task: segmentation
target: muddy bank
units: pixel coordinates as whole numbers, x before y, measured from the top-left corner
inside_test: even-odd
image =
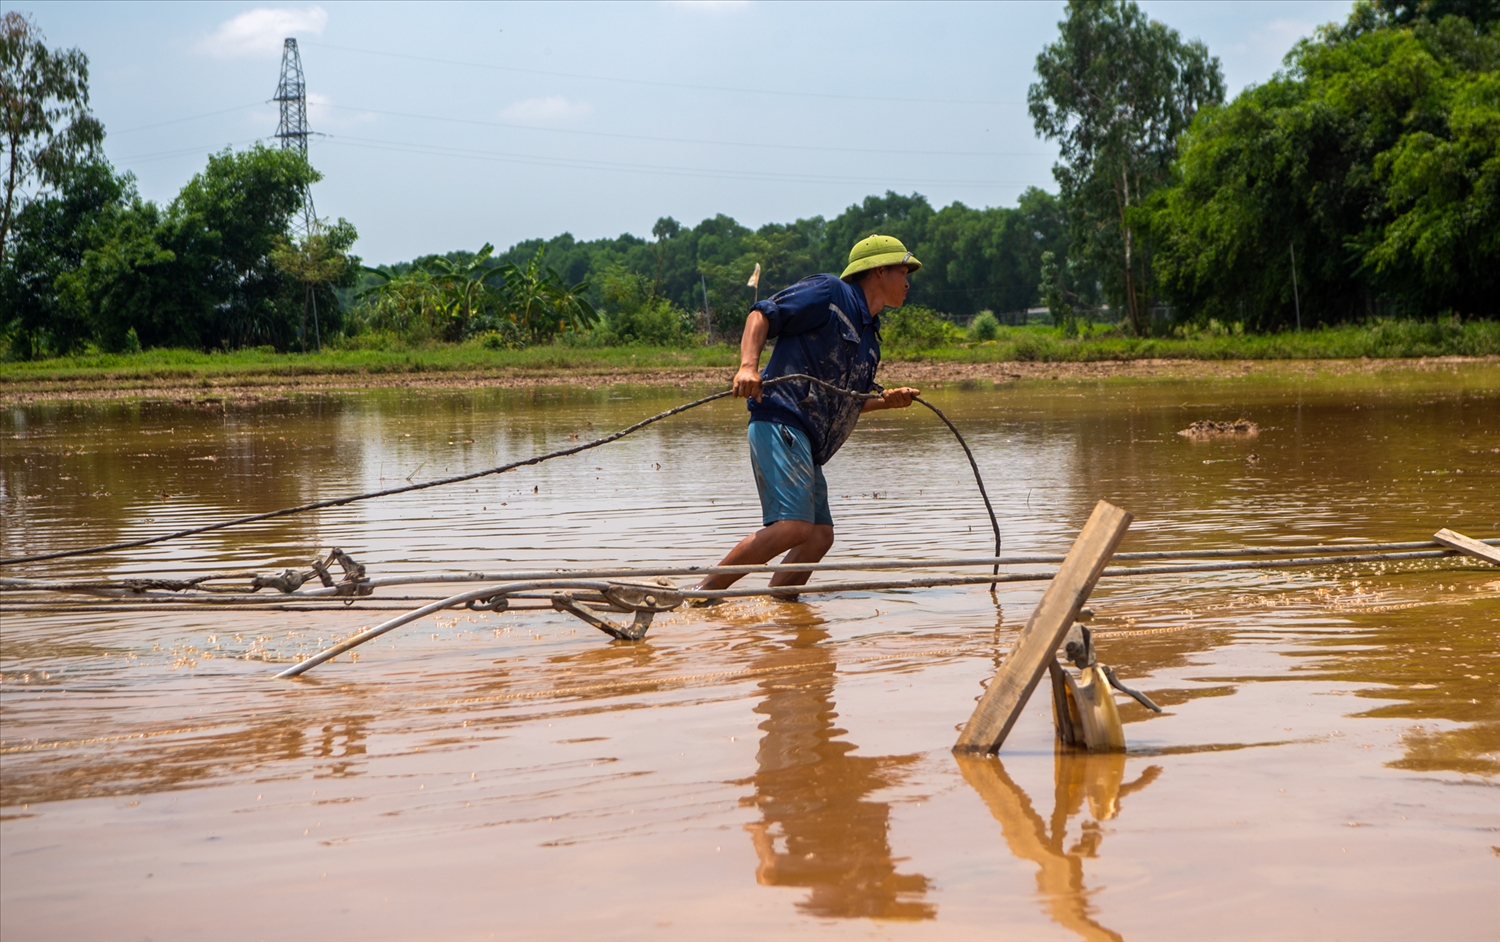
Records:
[[[439,389],[520,388],[563,385],[590,388],[622,384],[669,387],[726,385],[732,376],[732,368],[706,368],[623,370],[599,369],[546,370],[505,368],[488,370],[409,372],[349,372],[290,376],[252,373],[209,377],[109,376],[50,380],[0,379],[0,406],[59,400],[202,399],[249,400],[352,390],[390,388]],[[886,361],[881,367],[880,381],[930,387],[947,383],[1003,384],[1021,381],[1191,380],[1241,378],[1262,375],[1285,378],[1364,374],[1428,372],[1472,364],[1500,364],[1500,357],[1430,357],[1394,360],[1353,359],[1216,361],[1165,359],[1065,363],[1049,362],[966,363],[935,361]]]

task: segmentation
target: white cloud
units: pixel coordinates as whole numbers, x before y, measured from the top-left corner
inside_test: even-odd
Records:
[[[332,100],[326,95],[320,93],[308,91],[306,95],[308,114],[310,122],[327,123],[331,115],[330,107]]]
[[[562,123],[586,116],[592,112],[592,106],[584,101],[572,101],[560,96],[550,96],[543,98],[534,98],[515,103],[503,109],[500,116],[507,120],[540,123]]]
[[[685,10],[718,14],[733,13],[748,9],[751,5],[750,0],[664,0],[665,5]]]
[[[328,19],[328,13],[318,5],[299,10],[284,8],[255,8],[222,23],[214,34],[204,38],[198,45],[200,51],[218,58],[233,58],[249,56],[276,56],[280,54],[285,37],[300,35],[321,35]]]

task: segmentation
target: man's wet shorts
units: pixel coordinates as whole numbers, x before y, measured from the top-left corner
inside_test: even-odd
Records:
[[[793,520],[831,526],[833,522],[829,505],[827,484],[822,469],[813,462],[810,442],[805,432],[796,427],[765,421],[751,421],[747,429],[753,470],[763,512],[763,525],[768,526],[780,520]]]

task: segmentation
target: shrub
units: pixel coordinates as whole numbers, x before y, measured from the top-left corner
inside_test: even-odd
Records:
[[[916,305],[907,305],[897,309],[888,310],[881,315],[883,342],[895,349],[920,350],[937,348],[951,341],[959,332],[958,328],[931,309]]]
[[[988,341],[995,340],[999,332],[999,322],[991,310],[983,310],[976,315],[969,325],[969,336],[976,341]]]
[[[498,329],[487,330],[474,334],[469,341],[486,349],[495,350],[518,350],[526,346],[524,337],[516,325],[506,321],[501,321]]]
[[[667,347],[682,346],[691,338],[691,315],[663,297],[620,308],[606,315],[603,323],[597,332],[601,341],[606,345],[625,344],[636,344]]]

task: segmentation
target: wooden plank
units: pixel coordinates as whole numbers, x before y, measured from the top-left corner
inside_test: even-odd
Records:
[[[1133,519],[1130,513],[1100,500],[1007,658],[1003,661],[958,739],[953,751],[960,753],[996,753],[1035,689],[1043,673]]]
[[[1500,548],[1495,547],[1450,530],[1445,528],[1434,534],[1434,541],[1465,554],[1496,565],[1500,565]]]

